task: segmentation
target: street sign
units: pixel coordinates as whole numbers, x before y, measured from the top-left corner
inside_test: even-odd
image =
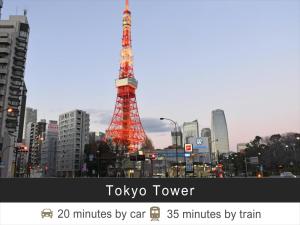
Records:
[[[185,152],[192,152],[193,150],[193,145],[191,144],[185,144]]]

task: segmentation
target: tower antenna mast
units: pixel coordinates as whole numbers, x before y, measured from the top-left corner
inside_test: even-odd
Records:
[[[128,10],[129,10],[129,0],[126,0],[126,4],[125,9]]]

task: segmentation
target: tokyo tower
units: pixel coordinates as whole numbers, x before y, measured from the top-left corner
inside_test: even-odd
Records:
[[[123,25],[122,44],[120,68],[119,73],[119,77],[116,81],[117,95],[116,103],[112,119],[109,127],[106,132],[106,140],[111,139],[114,144],[120,145],[126,148],[126,150],[130,153],[137,151],[140,145],[145,142],[146,136],[139,115],[137,104],[135,91],[136,91],[138,83],[134,76],[133,65],[133,57],[131,41],[131,13],[129,9],[129,0],[126,0],[126,4],[125,9],[123,13]]]

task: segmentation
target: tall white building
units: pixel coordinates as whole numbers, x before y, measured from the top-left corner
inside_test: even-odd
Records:
[[[212,153],[215,157],[216,160],[219,154],[225,153],[229,153],[229,142],[227,125],[224,111],[220,109],[218,109],[212,111],[212,116],[211,125],[212,131],[211,129],[212,135],[211,141],[212,143]]]
[[[184,122],[183,127],[183,145],[186,144],[190,144],[193,142],[191,142],[193,138],[198,138],[199,136],[199,129],[198,122],[199,121],[195,120],[191,122]]]
[[[14,175],[15,156],[13,147],[15,143],[22,142],[25,109],[26,103],[26,95],[27,91],[24,79],[24,75],[27,51],[28,41],[30,29],[26,15],[22,16],[10,16],[8,20],[0,20],[0,177],[10,177]],[[6,111],[8,108],[13,109],[11,112]]]
[[[27,127],[28,123],[33,122],[31,123],[36,123],[37,121],[37,110],[32,108],[26,107],[25,113],[24,128],[23,135],[23,139],[28,139],[28,135],[29,135],[27,131]]]
[[[71,177],[80,176],[83,164],[84,158],[84,149],[85,145],[89,143],[89,130],[90,122],[89,115],[85,111],[79,110],[76,110],[59,115],[59,136],[57,152],[56,157],[56,168],[57,176],[64,177]]]

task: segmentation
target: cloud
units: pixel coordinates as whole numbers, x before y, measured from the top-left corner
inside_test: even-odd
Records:
[[[112,117],[112,113],[114,113],[110,110],[106,110],[90,109],[85,109],[90,115],[90,116],[92,123],[107,125],[110,121]]]
[[[170,126],[164,122],[160,121],[159,118],[142,118],[142,123],[144,128],[146,132],[150,133],[154,133],[169,132],[171,131]]]
[[[108,126],[112,118],[113,112],[114,111],[108,110],[102,110],[94,109],[90,108],[92,109],[85,109],[90,115],[91,123],[91,127],[96,130],[100,128],[106,129]],[[159,133],[170,132],[171,128],[169,124],[160,120],[159,118],[155,118],[147,117],[141,119],[144,130],[148,133]]]

